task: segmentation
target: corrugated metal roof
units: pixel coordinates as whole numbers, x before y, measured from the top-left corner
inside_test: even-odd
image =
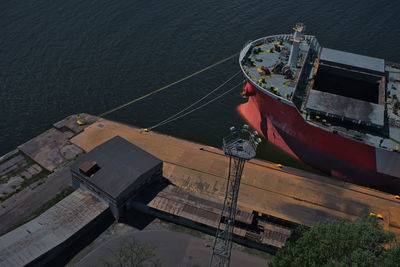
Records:
[[[198,197],[188,193],[174,186],[168,186],[160,192],[147,204],[147,206],[156,210],[171,214],[211,227],[217,228],[220,220],[222,204]],[[250,225],[253,220],[253,214],[237,209],[236,220]],[[234,234],[244,237],[247,231],[236,226],[234,227]],[[136,202],[134,205],[141,206],[140,202]],[[145,189],[140,194],[147,194]]]
[[[266,223],[264,227],[264,231],[263,235],[262,242],[263,243],[274,246],[280,248],[284,245],[287,239],[290,235],[291,234],[291,230],[282,227],[277,225],[269,224],[271,223]]]
[[[383,59],[375,58],[356,54],[337,50],[327,48],[323,48],[321,52],[320,61],[323,62],[328,62],[341,65],[350,66],[364,70],[368,70],[379,73],[383,75],[385,71],[385,63]]]
[[[38,217],[14,230],[0,237],[0,266],[22,266],[29,263],[58,246],[75,234],[102,213],[107,210],[108,206],[93,196],[88,192],[81,189],[78,189]]]

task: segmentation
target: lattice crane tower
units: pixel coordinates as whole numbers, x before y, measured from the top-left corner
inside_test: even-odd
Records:
[[[230,128],[231,134],[223,139],[223,152],[230,157],[229,164],[229,173],[223,207],[219,224],[217,230],[213,248],[213,253],[210,260],[210,267],[218,266],[219,267],[226,267],[230,265],[230,260],[232,244],[232,238],[237,206],[237,201],[239,190],[240,182],[245,163],[248,159],[249,160],[255,156],[257,147],[261,140],[258,136],[257,131],[251,132],[250,133],[248,125],[244,125],[240,130],[233,127]]]

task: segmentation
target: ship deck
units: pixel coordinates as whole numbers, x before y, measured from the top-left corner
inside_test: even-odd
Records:
[[[325,115],[329,117],[330,116],[346,119],[357,123],[362,122],[376,125],[380,127],[384,126],[384,106],[356,99],[347,98],[342,96],[314,90],[310,90],[309,96],[305,106],[306,110]]]
[[[310,124],[328,131],[334,131],[339,135],[365,143],[369,145],[391,151],[399,151],[400,143],[400,68],[399,64],[391,63],[384,63],[385,70],[383,82],[386,82],[386,86],[380,86],[379,98],[376,102],[360,100],[364,97],[368,100],[369,96],[361,95],[358,100],[352,96],[348,97],[328,93],[323,90],[314,90],[315,86],[309,88],[308,94],[303,106],[303,110],[300,111],[304,119]],[[369,126],[377,128],[374,130],[367,129]],[[374,65],[374,73],[379,69]],[[314,112],[314,116],[310,116],[310,112]],[[367,127],[360,127],[363,125]],[[346,121],[351,123],[345,123]]]
[[[289,78],[274,70],[280,62],[287,62],[292,46],[292,34],[269,36],[253,41],[243,48],[240,57],[240,64],[246,77],[258,90],[296,106],[304,120],[314,126],[369,145],[392,151],[399,151],[400,143],[400,66],[381,59],[320,47],[314,36],[304,35],[302,40],[299,44],[299,53],[297,67]],[[320,54],[315,61],[308,64],[307,56],[310,51],[314,54]],[[269,70],[270,74],[265,71],[265,67]],[[306,69],[304,65],[311,65]]]
[[[277,73],[273,73],[270,75],[263,74],[262,68],[266,67],[271,71],[278,62],[286,56],[288,56],[292,45],[290,39],[290,35],[277,35],[254,41],[255,46],[248,51],[247,58],[241,65],[244,71],[248,76],[249,80],[250,80],[264,90],[289,100],[294,93],[296,85],[293,79],[288,79],[283,75]],[[309,49],[311,47],[307,41],[301,41],[299,48],[299,61],[303,61]],[[293,75],[297,77],[299,71],[303,63],[299,62],[297,70]],[[280,47],[278,49],[278,52],[276,47]]]

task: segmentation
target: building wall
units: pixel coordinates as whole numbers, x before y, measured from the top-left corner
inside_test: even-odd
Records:
[[[93,195],[109,206],[110,210],[117,221],[124,216],[125,206],[128,200],[133,198],[140,189],[152,183],[157,180],[162,178],[162,163],[161,163],[140,177],[133,183],[127,188],[124,191],[117,199],[112,198],[111,196],[105,193],[105,192],[86,182],[85,178],[84,178],[72,171],[72,183],[74,188],[82,188],[88,191]]]

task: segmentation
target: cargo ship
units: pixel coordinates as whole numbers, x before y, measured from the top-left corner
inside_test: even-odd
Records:
[[[242,95],[247,98],[247,102],[238,106],[238,111],[245,120],[268,140],[296,158],[319,170],[348,182],[357,184],[396,194],[400,193],[400,65],[382,59],[321,47],[315,36],[304,34],[305,25],[299,23],[293,28],[294,33],[268,36],[246,43],[239,54],[239,63],[245,78],[245,84]]]

